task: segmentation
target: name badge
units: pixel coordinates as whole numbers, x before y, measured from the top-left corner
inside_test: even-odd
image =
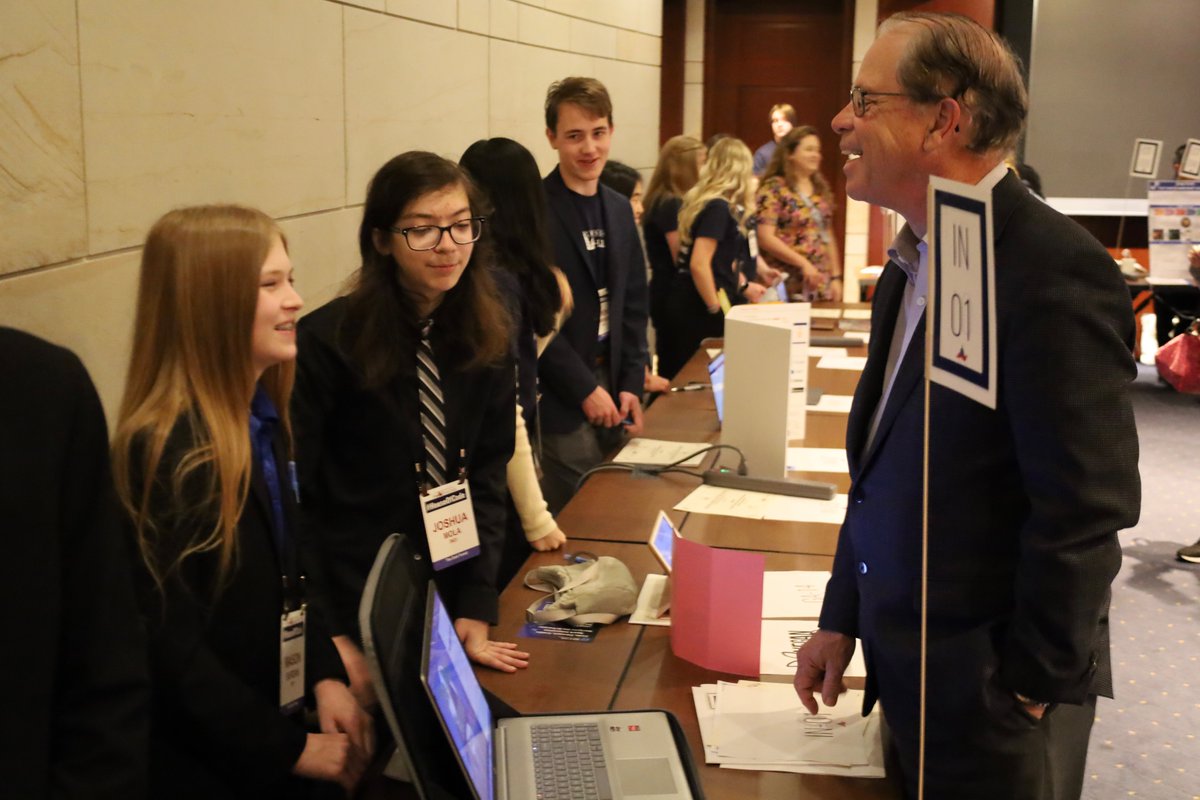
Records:
[[[751,261],[756,261],[759,254],[759,249],[757,239],[756,230],[752,227],[748,232],[747,237],[750,257]]]
[[[441,570],[476,556],[481,551],[468,482],[456,480],[432,489],[418,497],[434,570]]]
[[[598,297],[600,310],[598,332],[597,336],[598,340],[603,340],[607,338],[609,334],[609,296],[607,287],[598,290]]]
[[[302,605],[299,609],[283,613],[281,617],[280,638],[280,712],[290,715],[303,707],[305,683],[304,649],[306,608]]]

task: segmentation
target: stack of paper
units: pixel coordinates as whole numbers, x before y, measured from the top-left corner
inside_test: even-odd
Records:
[[[747,518],[797,522],[811,522],[839,525],[844,521],[847,504],[847,494],[838,494],[830,501],[725,488],[703,484],[674,506],[675,510],[690,512]]]
[[[825,571],[766,571],[763,578],[763,599],[760,644],[760,680],[791,683],[796,671],[796,652],[819,628],[818,619],[830,573]],[[866,672],[861,643],[858,642],[853,656],[843,677],[865,678]]]
[[[840,697],[836,707],[827,707],[817,698],[818,714],[810,714],[804,709],[791,685],[742,681],[736,684],[724,682],[693,687],[693,695],[707,763],[727,768],[839,775],[857,777],[884,777],[884,760],[878,707],[867,717],[860,716],[864,692],[852,689]]]

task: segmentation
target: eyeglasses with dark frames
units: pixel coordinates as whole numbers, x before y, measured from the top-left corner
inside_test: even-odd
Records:
[[[434,249],[441,243],[443,235],[448,233],[452,241],[460,246],[476,242],[481,236],[486,217],[476,216],[454,222],[444,226],[430,225],[414,226],[406,228],[389,227],[390,231],[403,236],[409,248],[414,251],[425,251]]]
[[[908,96],[905,92],[892,92],[868,91],[856,86],[850,90],[851,104],[855,116],[860,117],[864,116],[867,108],[867,96],[885,96],[904,97]]]

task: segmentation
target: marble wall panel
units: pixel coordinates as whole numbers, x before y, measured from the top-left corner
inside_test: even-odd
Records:
[[[288,239],[289,249],[295,272],[297,289],[304,300],[303,314],[312,311],[339,294],[349,276],[361,266],[357,242],[357,231],[362,215],[361,208],[355,207],[284,220],[279,222]]]
[[[570,17],[569,22],[569,49],[573,52],[611,58],[617,57],[617,29],[608,26]]]
[[[656,162],[659,146],[659,90],[660,72],[658,68],[634,63],[597,59],[595,76],[607,86],[613,103],[614,133],[612,156],[636,168],[653,167]]]
[[[448,27],[456,27],[457,21],[457,5],[456,0],[386,0],[386,9],[388,13],[411,19],[423,21]]]
[[[648,35],[624,30],[617,30],[616,57],[622,60],[631,61],[658,66],[661,62],[661,50],[662,42],[661,37]]]
[[[519,34],[519,4],[510,0],[490,0],[490,27],[489,32],[491,37],[517,41]]]
[[[130,350],[141,249],[11,277],[0,282],[0,319],[6,325],[24,330],[73,350],[83,361],[98,389],[111,429],[122,395]]]
[[[346,8],[346,129],[347,151],[346,194],[350,203],[362,203],[370,176],[391,157],[410,149],[427,149],[456,160],[469,144],[488,133],[488,41],[479,36]]]
[[[327,2],[337,2],[346,5],[355,6],[377,11],[386,11],[386,0],[324,0]]]
[[[458,29],[486,35],[490,29],[490,0],[458,0]]]
[[[0,232],[0,275],[80,257],[86,253],[86,216],[75,9],[74,0],[8,0],[0,12]]]
[[[283,0],[124,0],[119,15],[102,0],[79,0],[84,124],[88,187],[89,245],[92,253],[138,244],[152,221],[170,207],[200,202],[235,201],[257,206],[276,217],[344,205],[341,5]]]
[[[605,2],[580,2],[580,0],[547,0],[544,4],[548,10],[614,27],[655,35],[661,35],[661,0],[605,0]]]
[[[563,15],[521,4],[519,8],[518,29],[518,38],[522,43],[561,50],[568,50],[570,45],[570,18]]]
[[[596,65],[601,59],[493,40],[490,55],[490,112],[489,135],[513,138],[527,147],[535,157],[543,174],[557,164],[556,152],[549,146],[545,136],[544,102],[547,89],[553,81],[573,75],[596,75]]]

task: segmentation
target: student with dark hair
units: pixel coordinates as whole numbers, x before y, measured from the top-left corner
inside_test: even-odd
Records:
[[[600,182],[627,198],[630,202],[636,224],[641,224],[644,211],[642,179],[638,171],[622,162],[609,159],[605,165],[600,178]]]
[[[9,690],[0,709],[0,773],[5,797],[104,800],[137,800],[146,796],[149,698],[144,630],[135,603],[129,560],[112,485],[104,411],[86,370],[74,353],[25,333],[0,326],[0,527],[0,592],[6,655],[0,662],[0,679]]]
[[[433,575],[472,661],[509,672],[527,665],[527,656],[510,643],[489,641],[488,625],[496,623],[498,610],[497,570],[505,529],[505,467],[514,450],[515,370],[510,350],[510,316],[499,295],[482,235],[484,200],[460,166],[431,153],[411,151],[395,157],[382,166],[370,181],[359,232],[360,267],[349,292],[307,315],[299,326],[300,354],[293,408],[305,522],[318,552],[333,613],[333,633],[357,697],[367,705],[375,702],[359,639],[357,611],[364,584],[380,544],[394,531],[406,535],[430,565],[431,540],[440,554]],[[451,486],[469,488],[468,516],[478,534],[448,541],[424,519],[421,498]]]
[[[578,479],[621,443],[623,427],[631,436],[642,432],[641,396],[646,360],[646,287],[644,258],[629,202],[599,181],[609,153],[613,128],[612,104],[604,85],[594,79],[573,77],[551,84],[545,101],[546,138],[558,154],[558,166],[543,179],[551,214],[551,235],[556,261],[570,285],[576,309],[540,359],[539,373],[544,389],[542,408],[543,487],[553,512],[561,508],[573,496]]]
[[[538,355],[555,331],[564,300],[556,269],[551,265],[552,255],[548,234],[546,201],[536,162],[526,147],[506,137],[475,141],[464,153],[459,162],[489,199],[491,211],[485,235],[492,243],[496,267],[509,278],[503,285],[513,295],[508,298],[516,319],[514,327],[517,364],[517,405],[514,455],[506,468],[509,499],[506,543],[499,576],[500,586],[507,583],[525,560],[531,548],[542,551],[556,549],[567,539],[549,512],[538,481],[529,432],[536,429]]]
[[[114,476],[141,554],[140,595],[149,634],[153,692],[149,778],[152,797],[289,798],[313,788],[304,778],[338,783],[348,791],[355,786],[372,752],[370,720],[351,696],[318,601],[305,591],[311,561],[297,529],[288,407],[296,351],[295,324],[302,301],[294,289],[286,241],[275,222],[260,211],[234,206],[203,206],[170,211],[151,228],[143,250],[132,356],[113,445]],[[314,700],[323,732],[308,732],[304,722],[306,700]]]
[[[770,111],[770,124],[773,138],[758,148],[753,155],[753,174],[757,176],[763,175],[782,138],[797,125],[797,117],[794,107],[787,103],[773,105]],[[709,149],[713,148],[710,141]]]

